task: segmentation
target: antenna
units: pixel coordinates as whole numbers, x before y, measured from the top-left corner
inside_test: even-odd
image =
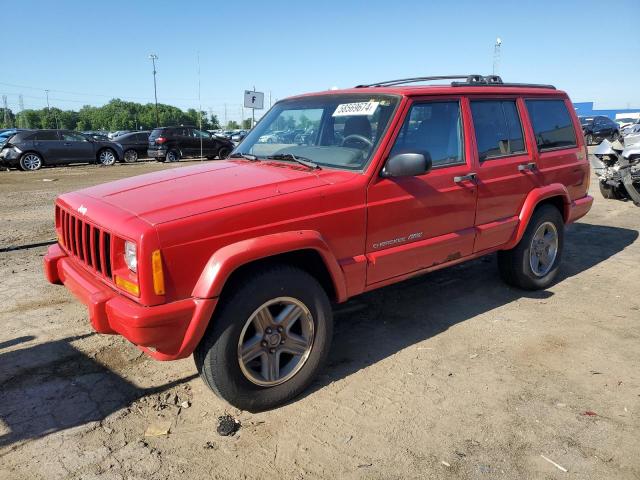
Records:
[[[199,105],[198,112],[199,128],[200,132],[202,131],[202,113],[201,94],[201,90],[200,67],[200,61],[199,50],[197,53],[197,65],[198,87],[198,99]],[[201,132],[200,134],[200,159],[202,162],[203,152],[203,139]]]
[[[493,69],[492,74],[494,75],[498,75],[498,72],[500,64],[501,51],[502,39],[499,37],[497,37],[494,45],[493,62]]]

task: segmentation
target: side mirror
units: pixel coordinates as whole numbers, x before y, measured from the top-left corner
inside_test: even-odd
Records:
[[[432,166],[432,162],[430,157],[428,154],[408,153],[400,153],[389,158],[381,173],[382,177],[387,178],[413,176],[417,176],[425,174],[431,170]]]

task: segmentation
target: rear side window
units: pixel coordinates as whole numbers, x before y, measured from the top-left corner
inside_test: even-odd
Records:
[[[563,100],[526,100],[527,109],[529,113],[534,131],[538,148],[540,151],[559,148],[568,148],[576,146],[576,137],[570,115]]]
[[[470,102],[480,162],[492,158],[512,155],[525,152],[522,127],[515,100],[479,100]]]
[[[163,133],[163,129],[154,129],[151,133],[149,137],[149,140],[154,140],[157,138],[161,137]]]
[[[42,132],[38,132],[31,137],[31,140],[38,141],[44,141],[59,140],[58,136],[56,131],[40,131]]]
[[[418,103],[412,106],[397,137],[396,142],[392,150],[391,155],[403,153],[419,153],[430,156],[434,167],[464,163],[461,119],[459,101],[454,101]]]

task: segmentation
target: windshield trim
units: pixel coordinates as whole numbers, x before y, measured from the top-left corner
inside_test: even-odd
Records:
[[[351,172],[356,173],[363,173],[368,169],[372,161],[376,156],[383,144],[382,141],[386,137],[393,122],[396,117],[404,95],[393,93],[354,92],[346,93],[335,93],[330,91],[326,93],[319,93],[289,97],[278,101],[258,120],[253,128],[249,131],[245,137],[234,149],[231,153],[239,153],[243,151],[242,146],[249,139],[252,132],[257,129],[260,125],[276,107],[280,107],[289,103],[298,103],[326,98],[339,97],[353,98],[355,97],[370,98],[374,96],[393,100],[395,104],[390,114],[384,129],[376,140],[367,160],[358,168],[348,168],[334,164],[328,164],[313,160],[316,163],[323,169],[327,169]],[[267,158],[263,156],[258,156],[261,160]],[[325,112],[321,121],[324,123],[324,118]],[[267,159],[270,161],[280,161],[278,160]],[[320,135],[321,129],[316,134]]]

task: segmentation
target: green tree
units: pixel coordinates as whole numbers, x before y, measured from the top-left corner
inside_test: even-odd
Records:
[[[245,129],[250,129],[252,126],[252,120],[251,118],[247,118],[242,121],[242,128]]]
[[[229,120],[227,124],[226,129],[231,130],[235,130],[240,128],[240,125],[234,120]]]

